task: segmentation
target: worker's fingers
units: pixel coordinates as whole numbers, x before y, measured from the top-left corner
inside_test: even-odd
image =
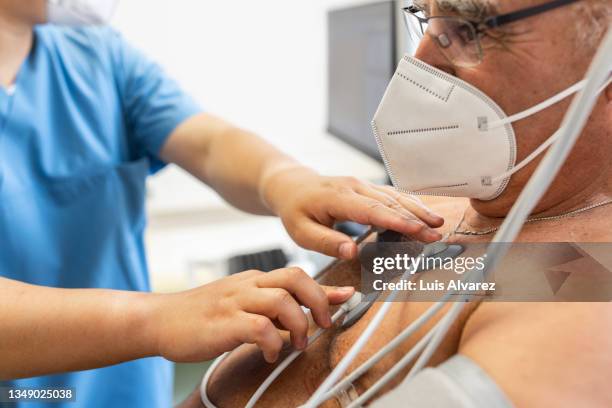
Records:
[[[314,320],[320,327],[327,328],[331,326],[331,320],[329,312],[329,302],[326,294],[320,285],[299,268],[285,268],[270,272],[260,277],[256,278],[256,285],[262,288],[282,288],[290,293],[303,305],[310,309]]]
[[[440,228],[444,223],[444,219],[439,215],[435,213],[414,196],[396,191],[393,187],[387,186],[379,186],[374,184],[364,187],[362,187],[357,191],[361,194],[366,195],[379,200],[389,207],[397,210],[405,214],[404,211],[423,221],[431,227]]]
[[[287,290],[280,288],[271,288],[259,289],[248,291],[240,298],[242,309],[246,312],[263,315],[267,317],[273,321],[276,320],[281,324],[281,328],[290,332],[291,342],[295,348],[300,349],[305,348],[307,344],[308,326],[308,318],[301,307],[294,298]]]
[[[264,316],[256,314],[244,313],[237,319],[235,319],[235,326],[233,329],[237,335],[237,341],[241,344],[245,343],[252,344],[256,344],[261,350],[265,360],[269,363],[274,363],[278,358],[278,356],[283,347],[283,341],[279,332],[270,319]]]
[[[316,251],[331,256],[347,260],[355,258],[358,252],[358,248],[354,241],[348,236],[329,227],[304,216],[295,221],[290,233],[295,242],[304,248]]]
[[[430,228],[423,222],[413,217],[407,217],[395,210],[386,206],[381,201],[355,193],[354,199],[346,202],[339,202],[329,214],[337,220],[349,220],[357,222],[364,225],[370,225],[395,231],[410,236],[414,237],[424,242],[434,242],[440,240],[442,237],[440,233]]]
[[[412,237],[422,240],[428,241],[428,235],[431,236],[433,230],[425,224],[432,221],[428,219],[423,219],[406,208],[397,200],[385,191],[383,190],[379,190],[368,186],[361,188],[358,192],[362,195],[378,201],[390,209],[395,211],[407,219],[410,219],[423,224],[423,228]]]
[[[364,196],[375,200],[390,209],[398,213],[407,220],[412,220],[422,226],[421,229],[410,235],[414,238],[426,242],[439,241],[442,237],[439,232],[433,229],[428,224],[434,224],[433,217],[429,216],[422,208],[418,208],[416,204],[407,199],[403,200],[403,206],[396,198],[391,196],[388,191],[375,189],[375,188],[366,187],[359,190],[359,193]],[[413,212],[416,208],[417,213]]]

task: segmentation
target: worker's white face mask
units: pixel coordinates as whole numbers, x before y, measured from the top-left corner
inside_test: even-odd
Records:
[[[373,120],[373,129],[389,175],[396,188],[404,192],[463,197],[491,200],[499,196],[507,186],[510,176],[530,162],[555,141],[554,135],[516,167],[516,143],[514,131],[511,123],[538,112],[579,90],[584,84],[584,80],[531,109],[510,117],[490,98],[472,85],[410,56],[402,59]]]
[[[88,25],[101,25],[108,24],[115,10],[118,0],[48,0],[47,5],[47,21],[52,24],[73,26]]]

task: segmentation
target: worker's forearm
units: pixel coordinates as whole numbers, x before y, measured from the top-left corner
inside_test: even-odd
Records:
[[[145,300],[150,294],[103,290],[72,290],[38,287],[0,278],[0,362],[0,380],[19,378],[68,371],[96,368],[155,354],[154,337],[148,324],[148,306]]]
[[[268,215],[274,213],[262,197],[262,186],[278,172],[288,168],[301,167],[298,163],[256,135],[233,126],[223,120],[207,114],[202,114],[188,120],[173,133],[162,150],[161,155],[164,160],[177,164],[213,188],[225,199],[233,205],[245,211],[257,214]]]
[[[217,138],[212,145],[208,167],[209,181],[210,185],[231,203],[239,208],[252,213],[265,215],[274,214],[272,203],[267,202],[263,194],[266,184],[278,174],[284,170],[296,168],[304,168],[298,162],[281,152],[256,135],[236,128],[227,131],[226,135]]]

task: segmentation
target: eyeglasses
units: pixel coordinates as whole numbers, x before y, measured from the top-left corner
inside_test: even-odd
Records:
[[[461,67],[472,67],[481,63],[483,58],[483,50],[481,44],[481,38],[487,30],[495,28],[549,11],[578,1],[580,0],[555,0],[540,5],[505,14],[490,17],[481,22],[475,22],[463,17],[455,16],[437,16],[427,17],[422,10],[413,5],[403,9],[405,22],[411,37],[417,44],[426,34],[432,38],[442,53],[453,65]]]

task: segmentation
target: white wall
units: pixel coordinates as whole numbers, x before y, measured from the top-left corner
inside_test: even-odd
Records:
[[[242,0],[226,1],[214,0],[127,0],[120,3],[114,22],[127,38],[159,61],[209,110],[231,119],[235,123],[256,131],[274,142],[286,145],[293,130],[298,127],[318,135],[324,126],[326,58],[326,10],[348,2],[335,0],[310,0],[306,1],[268,0],[264,1]]]
[[[380,166],[325,134],[326,88],[326,12],[330,8],[348,4],[345,0],[311,0],[299,2],[283,0],[250,1],[244,0],[124,0],[120,4],[113,22],[126,38],[162,64],[205,109],[257,133],[323,173],[353,175],[369,178],[383,177],[384,172]],[[152,224],[147,237],[150,265],[156,287],[163,289],[178,289],[199,280],[193,278],[193,265],[247,250],[274,246],[288,239],[277,220],[248,218],[231,210],[212,193],[175,169],[168,169],[150,183],[151,196],[149,206]]]

